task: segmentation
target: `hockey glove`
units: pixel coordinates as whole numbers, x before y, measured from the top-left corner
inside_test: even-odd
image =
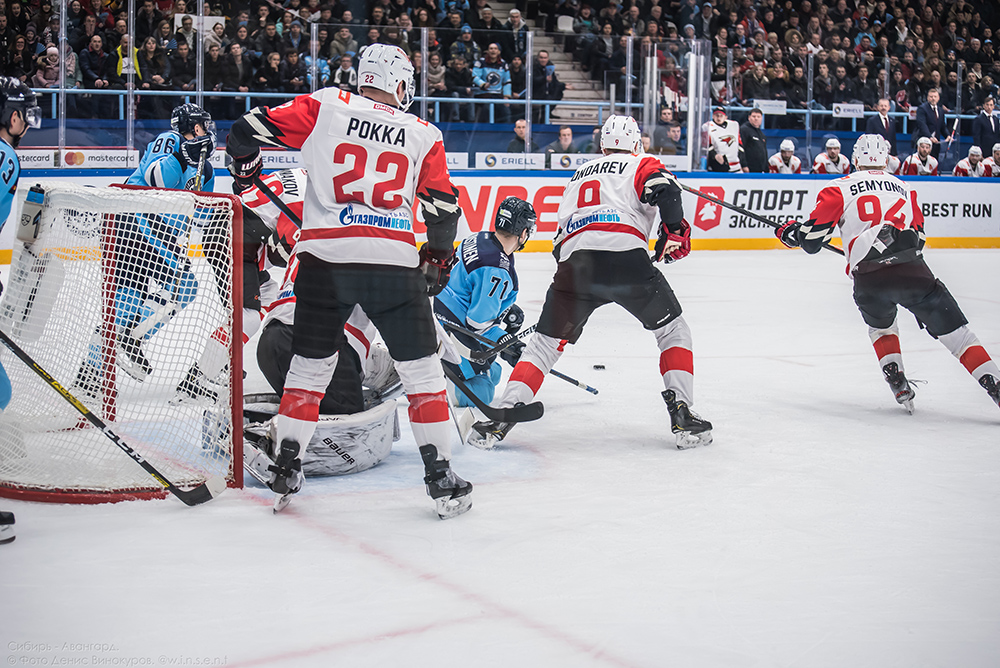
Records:
[[[684,258],[690,253],[691,248],[690,239],[691,230],[688,221],[681,219],[679,232],[671,232],[666,226],[661,224],[657,241],[654,247],[654,261],[662,261],[667,264],[671,263]]]
[[[272,232],[266,242],[266,251],[268,259],[272,265],[279,267],[287,267],[292,252],[292,248],[287,239],[276,232]]]
[[[446,257],[442,257],[442,252],[431,249],[426,242],[420,249],[419,254],[420,263],[419,268],[423,274],[427,283],[427,291],[430,296],[435,296],[441,292],[447,284],[449,279],[451,270],[457,260],[453,248]]]
[[[237,187],[240,192],[248,189],[254,185],[254,181],[259,178],[262,172],[262,162],[260,149],[256,149],[256,151],[246,156],[238,157],[234,157],[232,162],[229,167],[234,180],[234,191]]]
[[[497,346],[503,346],[514,340],[507,348],[499,352],[499,355],[502,359],[513,367],[517,364],[526,345],[524,342],[518,341],[510,334],[506,334],[497,341]]]
[[[523,310],[514,303],[501,318],[501,323],[505,328],[507,334],[516,334],[522,328],[525,316]]]
[[[800,246],[801,242],[799,236],[799,230],[802,224],[794,221],[783,224],[775,230],[775,235],[787,248],[795,248]]]
[[[216,138],[214,134],[210,134],[199,136],[189,140],[185,140],[181,145],[180,150],[187,164],[197,167],[201,161],[203,155],[205,160],[210,159],[216,148]]]

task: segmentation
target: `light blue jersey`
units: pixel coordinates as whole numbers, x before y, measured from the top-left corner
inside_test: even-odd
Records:
[[[198,164],[189,164],[182,155],[181,148],[184,138],[177,132],[170,130],[161,134],[148,144],[137,169],[125,183],[132,185],[189,190],[193,190],[197,172]],[[201,192],[214,192],[214,171],[210,163],[206,161],[202,176]]]
[[[518,290],[518,281],[514,266],[513,254],[506,253],[492,232],[481,232],[465,239],[457,250],[458,261],[452,272],[446,287],[435,299],[435,309],[441,317],[453,321],[494,341],[499,340],[507,331],[498,324],[502,315],[515,303]],[[500,364],[495,361],[491,365],[473,364],[467,359],[459,366],[470,388],[479,398],[488,403],[492,400],[501,376]],[[459,334],[457,338],[472,349],[485,349],[482,345],[465,339]],[[458,392],[459,405],[473,405],[465,396]]]
[[[19,160],[14,148],[0,139],[0,230],[2,230],[12,210],[18,182],[20,169]],[[10,402],[12,390],[10,381],[4,368],[0,363],[0,412],[2,412]],[[0,285],[0,293],[2,293],[2,285]]]

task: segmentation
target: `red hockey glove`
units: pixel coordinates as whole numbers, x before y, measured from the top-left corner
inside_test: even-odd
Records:
[[[234,191],[241,192],[248,189],[254,185],[254,181],[260,177],[262,170],[262,164],[261,153],[258,148],[254,153],[240,157],[234,157],[229,169],[234,179]]]
[[[671,263],[684,258],[689,254],[691,249],[690,240],[691,229],[687,221],[682,219],[680,233],[671,232],[662,223],[659,231],[658,238],[654,248],[654,261],[662,261],[667,264]]]
[[[795,248],[800,246],[799,231],[801,223],[793,221],[782,225],[775,230],[775,235],[787,248]]]
[[[441,292],[448,282],[451,270],[457,259],[453,250],[445,257],[441,257],[442,253],[429,248],[428,244],[424,243],[419,252],[420,263],[419,267],[423,274],[427,283],[427,291],[430,296],[435,296]]]

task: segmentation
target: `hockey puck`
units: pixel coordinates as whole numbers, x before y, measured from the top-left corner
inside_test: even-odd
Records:
[[[605,369],[605,365],[601,364],[594,364],[593,367],[594,370],[603,370]]]

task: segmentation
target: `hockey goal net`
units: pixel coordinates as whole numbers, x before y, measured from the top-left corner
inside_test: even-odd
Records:
[[[175,485],[185,487],[222,475],[231,486],[242,486],[241,209],[237,197],[118,186],[95,188],[47,182],[33,242],[15,241],[10,276],[0,304],[0,327],[48,372]],[[12,382],[12,400],[0,417],[0,495],[42,501],[92,503],[165,496],[164,488],[2,345],[0,359]]]

